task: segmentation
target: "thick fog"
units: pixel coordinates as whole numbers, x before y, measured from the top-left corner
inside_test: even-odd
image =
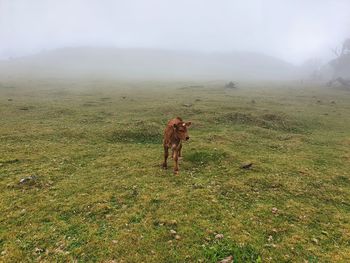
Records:
[[[287,1],[273,0],[221,0],[217,1],[199,0],[180,0],[176,1],[158,0],[130,0],[126,1],[116,0],[0,0],[0,58],[21,56],[56,48],[71,46],[101,46],[154,48],[203,51],[228,51],[237,50],[258,52],[281,58],[293,63],[300,63],[309,58],[330,56],[330,49],[340,44],[350,33],[350,0],[291,0]]]

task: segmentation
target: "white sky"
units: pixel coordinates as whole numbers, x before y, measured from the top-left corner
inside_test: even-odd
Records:
[[[201,0],[57,0],[0,0],[0,58],[27,55],[45,50],[69,46],[107,46],[174,49],[204,51],[225,51],[239,50],[259,52],[278,57],[294,63],[300,63],[308,58],[332,56],[330,49],[340,45],[345,38],[350,37],[350,0]]]

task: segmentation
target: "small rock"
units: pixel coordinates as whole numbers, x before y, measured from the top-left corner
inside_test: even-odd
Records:
[[[6,255],[6,251],[5,250],[1,252],[2,257],[3,256]]]
[[[276,214],[278,211],[279,210],[275,207],[273,207],[272,210],[271,210],[273,214]]]
[[[177,233],[175,230],[170,230],[170,233],[174,235]]]
[[[268,242],[270,242],[270,244],[273,240],[273,238],[271,234],[268,238]]]
[[[216,234],[215,237],[217,239],[223,239],[224,237],[224,235],[222,234]]]
[[[178,240],[182,239],[181,238],[181,236],[179,235],[175,235],[175,239]]]
[[[21,184],[27,181],[27,178],[22,178],[19,183],[21,183]]]
[[[321,233],[327,236],[329,235],[327,231],[321,231]]]
[[[184,107],[192,107],[192,104],[188,103],[189,104],[183,104]]]
[[[44,249],[40,248],[35,248],[34,252],[37,254],[41,254],[40,253],[44,252]]]
[[[317,240],[319,239],[313,238],[310,240],[316,244],[318,244],[319,241]]]
[[[21,184],[34,180],[36,180],[36,176],[32,175],[33,176],[29,176],[21,179],[19,183]]]
[[[252,167],[253,163],[251,162],[248,162],[241,164],[240,168],[243,169],[250,169]]]
[[[112,240],[112,241],[113,244],[117,244],[118,243],[117,240]]]
[[[218,262],[219,263],[231,263],[233,260],[233,256],[232,255],[225,258]]]

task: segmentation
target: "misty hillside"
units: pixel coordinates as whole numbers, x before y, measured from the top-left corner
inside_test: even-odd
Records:
[[[3,61],[0,61],[0,75],[13,76],[55,77],[64,76],[88,76],[122,78],[154,79],[187,78],[196,79],[194,78],[207,79],[219,78],[238,79],[248,78],[261,79],[282,79],[295,77],[297,73],[297,68],[287,62],[268,56],[256,53],[241,52],[219,53],[202,53],[198,52],[145,49],[90,48],[64,48],[51,51],[46,51],[35,55]]]

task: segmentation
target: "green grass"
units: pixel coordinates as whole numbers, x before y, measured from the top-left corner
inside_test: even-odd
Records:
[[[66,81],[58,80],[19,80],[0,83],[0,262],[38,261],[49,262],[174,262],[216,262],[231,255],[236,262],[346,262],[350,257],[350,92],[315,86],[300,87],[292,83],[264,83],[259,85],[247,84],[236,90],[224,90],[223,83],[141,82],[128,83],[86,80]],[[176,116],[192,121],[190,141],[184,143],[179,177],[172,174],[173,162],[169,159],[169,170],[162,170],[160,166],[163,158],[162,133],[167,121]],[[20,185],[20,179],[34,175],[36,179]],[[247,170],[239,168],[243,162],[252,162],[253,166]],[[217,233],[224,235],[222,239],[214,238]],[[177,231],[178,239],[170,231]],[[189,108],[182,104],[193,104]]]

